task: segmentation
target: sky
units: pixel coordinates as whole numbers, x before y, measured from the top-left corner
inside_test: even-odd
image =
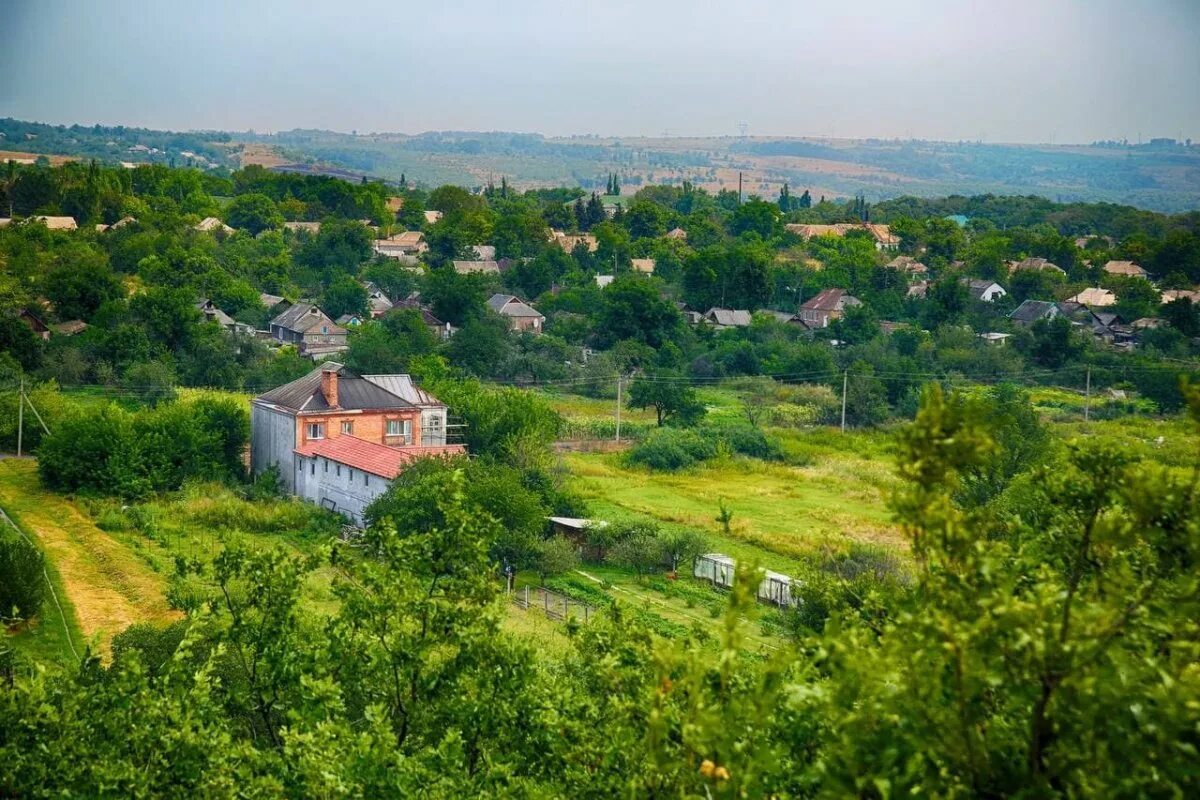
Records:
[[[431,130],[518,131],[556,135],[737,135],[743,123],[750,136],[827,136],[1070,143],[1158,136],[1200,138],[1200,0],[733,0],[717,3],[700,0],[439,0],[373,2],[298,0],[0,0],[0,116],[45,122],[270,132],[295,128],[414,133]]]

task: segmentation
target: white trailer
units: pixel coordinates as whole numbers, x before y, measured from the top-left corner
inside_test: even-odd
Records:
[[[714,585],[724,588],[732,588],[736,565],[735,560],[728,556],[716,552],[699,556],[695,559],[693,573],[695,577],[707,580]]]
[[[731,557],[718,553],[711,553],[696,557],[694,562],[693,573],[695,577],[707,580],[714,585],[727,589],[732,588],[736,570],[736,561]],[[756,593],[759,600],[781,607],[787,607],[795,604],[799,601],[793,598],[792,590],[794,581],[788,575],[766,570]]]

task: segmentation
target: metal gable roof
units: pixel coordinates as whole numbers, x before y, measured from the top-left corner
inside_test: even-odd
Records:
[[[273,404],[298,412],[315,412],[333,410],[326,401],[321,389],[322,371],[331,370],[338,372],[338,410],[366,410],[413,409],[417,406],[383,387],[352,372],[340,363],[329,361],[303,377],[260,395],[255,401]]]

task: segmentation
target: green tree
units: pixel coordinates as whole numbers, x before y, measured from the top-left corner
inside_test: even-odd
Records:
[[[669,423],[689,427],[705,414],[705,407],[697,398],[695,392],[682,376],[665,372],[659,372],[640,376],[634,380],[629,389],[628,405],[632,408],[654,408],[658,427]]]
[[[124,297],[125,293],[122,282],[103,261],[93,255],[59,265],[46,276],[44,290],[47,298],[54,304],[56,316],[64,320],[90,320],[97,310],[106,302]]]
[[[740,235],[752,232],[765,239],[769,239],[774,235],[779,219],[779,207],[758,198],[751,198],[737,208],[730,220],[730,230],[733,235]]]
[[[574,544],[567,538],[559,536],[538,541],[534,562],[536,571],[543,585],[548,577],[562,574],[572,570],[579,564],[579,558]]]
[[[659,537],[661,547],[666,559],[671,565],[671,572],[677,572],[681,563],[686,564],[709,549],[709,543],[707,537],[697,531],[689,530],[674,530],[662,532]]]
[[[1074,334],[1070,321],[1065,316],[1058,316],[1050,320],[1040,319],[1031,328],[1032,340],[1029,352],[1030,359],[1039,366],[1053,369],[1057,369],[1075,360],[1083,350],[1083,345]]]
[[[246,230],[255,236],[265,230],[282,228],[284,220],[282,214],[272,199],[264,194],[251,193],[240,195],[233,200],[226,212],[226,222],[233,228]]]
[[[608,347],[620,340],[636,340],[657,349],[678,337],[682,330],[682,318],[676,308],[661,296],[652,283],[638,276],[621,276],[612,282],[603,292],[594,327],[594,338],[601,347]]]
[[[368,293],[361,283],[347,275],[341,275],[329,284],[322,297],[322,310],[332,318],[337,319],[346,313],[363,317],[369,316],[368,305]]]
[[[10,624],[15,621],[24,621],[35,617],[41,610],[46,591],[46,578],[44,572],[44,556],[34,545],[10,530],[5,530],[0,533],[0,620]]]

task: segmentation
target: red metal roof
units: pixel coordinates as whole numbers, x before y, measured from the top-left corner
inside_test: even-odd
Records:
[[[405,466],[422,457],[459,455],[466,452],[463,445],[391,447],[350,436],[342,436],[335,438],[310,441],[295,449],[295,453],[308,457],[320,456],[356,469],[389,479],[395,478]]]

